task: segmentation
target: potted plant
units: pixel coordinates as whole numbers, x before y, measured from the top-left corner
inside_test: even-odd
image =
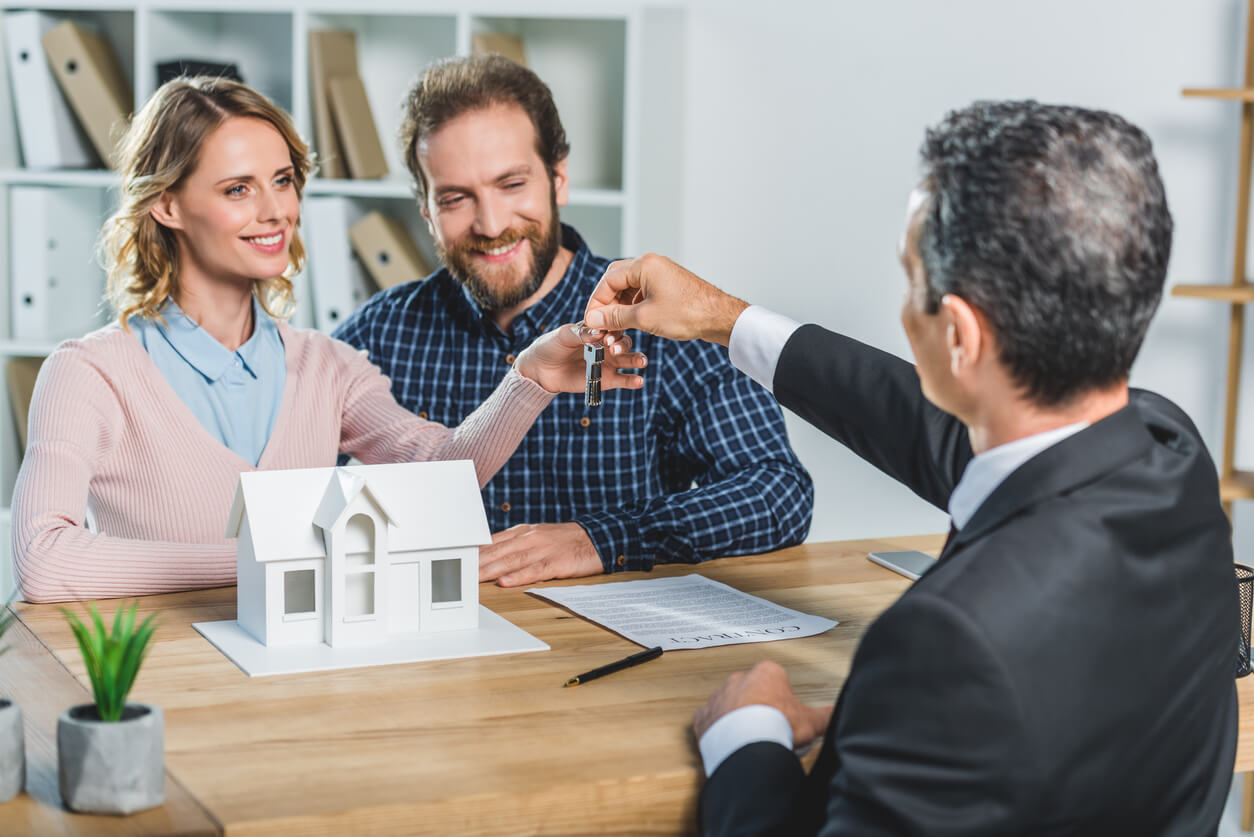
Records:
[[[163,716],[159,707],[126,703],[155,629],[155,614],[136,625],[138,603],[117,609],[109,632],[94,604],[90,606],[91,626],[85,625],[73,611],[63,609],[82,654],[96,702],[71,707],[60,716],[57,729],[59,784],[63,801],[72,810],[88,813],[128,814],[161,804],[164,798],[164,761]]]
[[[22,715],[18,704],[6,698],[0,697],[0,802],[7,802],[16,796],[23,788],[25,776],[24,731]],[[3,605],[4,609],[0,614],[0,639],[6,633],[16,619],[15,614],[9,607],[11,600]],[[7,646],[0,649],[0,656],[9,650]]]

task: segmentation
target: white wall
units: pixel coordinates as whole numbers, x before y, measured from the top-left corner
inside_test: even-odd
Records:
[[[980,98],[1032,98],[1115,110],[1142,127],[1154,141],[1177,227],[1169,282],[1228,282],[1231,268],[1239,105],[1180,98],[1182,86],[1232,86],[1240,84],[1245,3],[1234,0],[1056,0],[1049,4],[987,0],[839,2],[687,0],[686,119],[681,131],[684,153],[682,250],[676,255],[690,267],[736,294],[804,320],[815,321],[907,357],[910,353],[897,317],[904,281],[894,255],[908,194],[918,176],[917,151],[924,129],[950,109]],[[1221,304],[1166,297],[1135,370],[1132,383],[1164,392],[1192,414],[1216,458],[1220,448],[1227,310]],[[816,479],[817,501],[812,540],[944,530],[946,518],[790,415],[792,442]],[[1254,359],[1246,351],[1245,424],[1237,463],[1254,468]],[[1254,501],[1237,505],[1237,557],[1254,562]]]

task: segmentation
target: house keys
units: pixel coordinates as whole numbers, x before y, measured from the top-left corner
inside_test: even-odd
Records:
[[[600,344],[585,343],[583,347],[586,370],[585,403],[587,407],[596,407],[601,405],[602,401],[602,364],[604,360],[605,348]]]

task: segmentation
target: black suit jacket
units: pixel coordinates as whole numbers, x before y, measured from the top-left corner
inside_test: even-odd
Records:
[[[858,649],[815,767],[806,777],[795,755],[778,744],[756,743],[736,751],[709,777],[700,802],[703,830],[709,834],[942,835],[1213,835],[1231,782],[1237,730],[1234,671],[1240,635],[1229,526],[1219,503],[1216,471],[1190,419],[1176,406],[1156,394],[1133,390],[1129,406],[1031,458],[994,491],[942,553],[941,560],[869,627]],[[965,427],[924,400],[913,365],[813,325],[795,332],[780,358],[773,387],[779,401],[936,505],[943,508],[972,455]]]

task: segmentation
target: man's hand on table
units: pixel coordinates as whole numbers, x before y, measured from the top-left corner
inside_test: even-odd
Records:
[[[774,707],[783,713],[792,728],[794,747],[801,748],[811,743],[825,732],[834,706],[811,707],[801,703],[793,692],[786,672],[779,664],[764,659],[747,672],[738,672],[730,675],[724,685],[710,697],[707,704],[694,711],[693,726],[695,736],[698,741],[715,721],[734,710],[751,705],[764,705]]]
[[[510,587],[553,579],[596,575],[603,571],[601,560],[586,532],[578,523],[521,524],[494,534],[492,544],[480,550],[479,582],[496,580],[501,587]]]

